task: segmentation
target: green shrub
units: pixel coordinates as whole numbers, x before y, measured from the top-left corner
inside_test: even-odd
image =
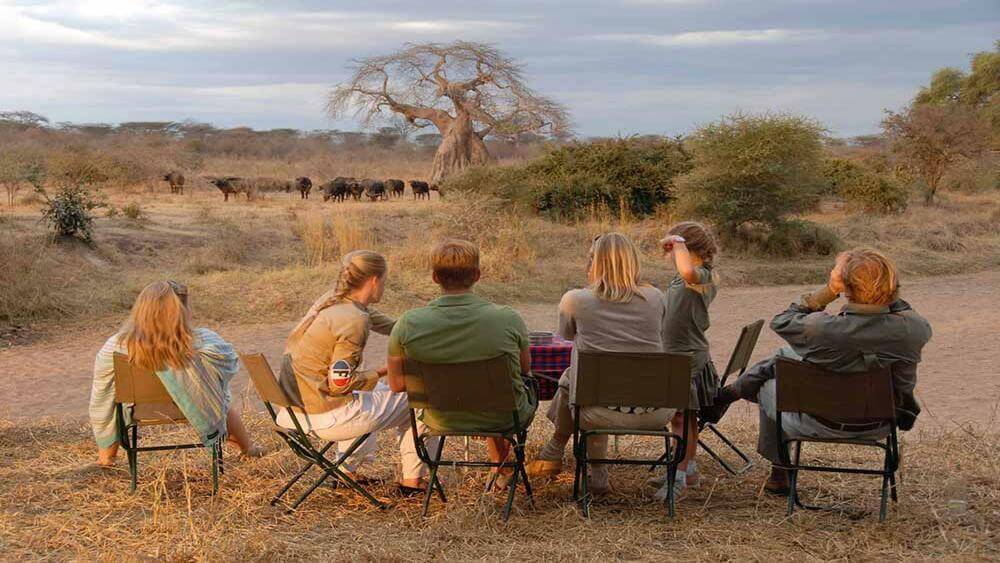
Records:
[[[793,219],[782,221],[773,226],[769,234],[760,246],[760,250],[770,256],[793,257],[804,255],[814,255],[827,256],[832,255],[839,251],[843,245],[838,236],[831,230],[823,226],[804,220]]]
[[[848,204],[870,212],[883,213],[896,213],[904,211],[908,204],[909,194],[902,184],[884,177],[872,174],[865,174],[840,186],[839,193]]]
[[[126,217],[134,221],[139,221],[145,218],[145,214],[138,202],[133,201],[128,203],[121,208],[121,213]]]
[[[827,193],[838,195],[850,206],[870,212],[883,213],[892,213],[904,211],[908,204],[909,194],[905,187],[905,181],[897,178],[884,159],[869,161],[873,163],[872,170],[850,160],[833,158],[824,161],[823,174]]]
[[[444,192],[486,195],[513,202],[519,206],[556,219],[578,219],[591,213],[597,208],[607,208],[617,212],[623,209],[635,216],[647,216],[672,199],[674,177],[690,169],[689,158],[678,140],[658,138],[599,140],[591,143],[576,143],[558,148],[525,165],[469,169],[448,179],[442,187]]]
[[[824,182],[822,175],[822,136],[825,128],[810,118],[786,114],[737,114],[700,128],[689,139],[687,145],[693,157],[693,170],[677,179],[676,189],[681,212],[706,218],[714,223],[724,238],[737,239],[740,225],[750,222],[759,222],[774,227],[780,225],[786,216],[807,210],[816,204]]]
[[[45,200],[45,206],[42,211],[42,219],[54,229],[57,235],[65,237],[76,237],[86,242],[91,242],[92,238],[93,210],[105,206],[90,190],[83,186],[65,186],[59,189],[54,196],[50,197],[43,190],[38,190]]]
[[[841,195],[844,186],[855,182],[866,174],[864,167],[850,160],[838,158],[831,158],[824,161],[822,174],[825,181],[823,188],[823,192],[829,195]]]

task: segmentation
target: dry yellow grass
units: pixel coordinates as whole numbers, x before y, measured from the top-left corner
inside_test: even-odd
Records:
[[[428,274],[428,253],[433,243],[447,237],[469,238],[481,245],[484,276],[480,289],[488,297],[505,303],[555,302],[566,289],[585,283],[586,250],[593,234],[619,229],[635,239],[642,251],[646,279],[661,285],[673,275],[655,244],[674,218],[666,214],[640,221],[620,213],[593,213],[589,219],[573,224],[561,224],[513,212],[497,201],[448,199],[416,202],[409,197],[386,203],[323,203],[317,195],[305,202],[293,194],[269,194],[261,201],[222,202],[217,190],[197,186],[181,197],[158,192],[141,197],[142,221],[121,216],[98,218],[95,247],[44,244],[35,205],[23,205],[5,213],[0,231],[5,236],[0,251],[21,261],[6,260],[8,281],[0,291],[0,320],[7,315],[7,324],[35,323],[42,330],[55,319],[62,323],[100,319],[106,322],[124,313],[133,295],[145,284],[165,277],[184,278],[198,294],[199,313],[212,322],[282,321],[296,319],[336,278],[340,254],[364,246],[387,254],[391,269],[386,309],[395,312],[423,303],[437,294]],[[933,275],[976,271],[1000,267],[1000,193],[947,194],[940,205],[928,208],[917,204],[900,216],[858,215],[832,205],[807,218],[831,227],[850,245],[876,245],[894,257],[906,275]],[[812,283],[825,279],[832,257],[805,257],[793,260],[779,260],[722,251],[718,270],[727,286]],[[109,189],[110,202],[119,207],[137,199],[133,193]],[[59,284],[38,284],[36,279],[59,279]]]
[[[485,474],[443,469],[448,505],[435,502],[428,520],[420,519],[420,500],[401,500],[392,496],[395,454],[388,438],[381,445],[378,461],[365,472],[388,481],[373,491],[394,503],[388,511],[378,511],[348,492],[322,488],[291,516],[268,501],[301,462],[279,446],[258,414],[248,416],[252,432],[273,450],[259,460],[238,460],[229,455],[219,497],[211,498],[207,453],[147,454],[140,457],[140,488],[130,495],[126,469],[100,470],[90,466],[95,452],[87,427],[39,422],[26,426],[0,421],[0,541],[5,559],[52,559],[269,560],[295,558],[318,560],[475,560],[759,560],[994,560],[1000,556],[1000,438],[966,429],[921,436],[919,440],[904,438],[899,504],[891,507],[887,523],[877,522],[877,482],[874,478],[807,475],[802,479],[806,498],[841,502],[847,513],[798,511],[791,522],[784,517],[784,500],[760,492],[766,470],[759,466],[743,477],[730,477],[705,458],[702,484],[679,502],[677,517],[671,522],[644,483],[647,474],[643,468],[611,468],[612,495],[596,504],[588,522],[569,500],[571,485],[569,473],[552,482],[537,482],[534,510],[519,496],[509,525],[500,521],[501,497],[481,494]],[[552,427],[539,419],[532,430],[528,454],[533,454]],[[654,450],[646,442],[623,440],[622,453],[650,455]],[[752,451],[753,429],[729,428],[738,443]],[[966,511],[948,510],[948,500],[959,494],[969,503]],[[851,462],[872,461],[869,456],[850,453]]]

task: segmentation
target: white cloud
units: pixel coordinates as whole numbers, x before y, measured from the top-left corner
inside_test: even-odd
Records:
[[[737,30],[715,30],[686,32],[671,34],[632,34],[628,33],[612,34],[601,34],[588,36],[584,39],[590,39],[621,42],[629,42],[668,47],[707,47],[751,43],[773,43],[815,39],[826,37],[827,33],[820,30],[810,29],[775,29]]]
[[[303,11],[277,11],[267,8],[235,7],[219,4],[193,9],[174,4],[144,0],[94,0],[82,2],[60,2],[44,5],[16,5],[0,0],[0,18],[5,24],[0,43],[64,45],[77,45],[136,51],[248,51],[266,49],[330,48],[348,46],[369,46],[385,40],[372,30],[402,31],[408,34],[458,36],[475,32],[480,38],[494,32],[526,27],[523,23],[498,20],[417,20],[370,12],[354,12],[327,10]]]

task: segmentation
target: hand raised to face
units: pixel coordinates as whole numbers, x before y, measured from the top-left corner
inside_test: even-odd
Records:
[[[663,249],[665,254],[672,252],[675,245],[678,244],[685,244],[685,239],[678,235],[668,235],[659,241],[659,243]]]
[[[845,290],[842,274],[844,265],[846,261],[846,256],[838,256],[835,266],[831,271],[828,286],[829,290],[836,295],[841,295]]]

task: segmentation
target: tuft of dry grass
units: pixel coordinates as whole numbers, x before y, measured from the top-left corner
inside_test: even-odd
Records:
[[[442,469],[449,503],[433,502],[429,519],[420,519],[420,500],[395,498],[391,481],[398,478],[392,440],[383,439],[376,464],[364,467],[366,475],[387,480],[372,491],[393,504],[381,512],[349,492],[322,487],[291,516],[268,501],[302,463],[279,445],[259,414],[244,414],[252,432],[272,450],[260,460],[240,460],[228,453],[219,497],[211,498],[207,452],[140,455],[140,489],[130,495],[123,460],[115,471],[93,468],[94,447],[86,427],[63,423],[37,422],[28,425],[0,422],[0,541],[6,558],[88,559],[243,560],[303,559],[400,560],[461,559],[587,560],[614,559],[719,561],[732,559],[775,560],[991,560],[1000,557],[997,524],[1000,518],[1000,437],[965,428],[904,439],[899,503],[891,507],[888,522],[878,524],[877,478],[805,474],[802,487],[807,499],[842,504],[846,512],[797,512],[791,521],[784,517],[785,500],[760,492],[766,473],[761,463],[746,476],[731,477],[705,457],[702,463],[703,483],[679,501],[676,519],[668,520],[662,505],[652,500],[644,468],[611,467],[612,493],[594,504],[590,521],[583,518],[570,500],[571,478],[568,473],[551,482],[536,481],[534,509],[519,494],[509,525],[501,523],[502,495],[483,494],[484,473]],[[540,416],[530,434],[529,460],[552,429]],[[622,440],[623,455],[655,455],[655,446],[649,442]],[[752,451],[753,428],[726,428],[740,445]],[[178,431],[147,433],[145,440],[191,439]],[[851,451],[837,461],[873,463],[870,455]],[[957,495],[968,502],[966,511],[949,509],[949,501]],[[820,447],[817,455],[829,459],[832,451]],[[482,444],[474,443],[473,454],[483,454]],[[296,485],[290,494],[298,495],[305,485]]]

